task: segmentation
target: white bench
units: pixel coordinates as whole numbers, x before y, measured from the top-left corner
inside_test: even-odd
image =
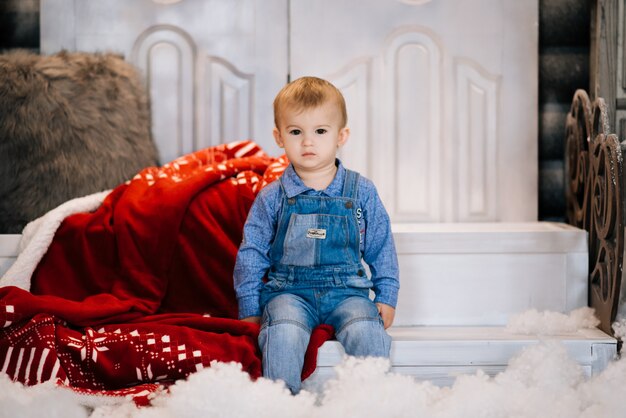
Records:
[[[393,224],[393,230],[400,264],[401,287],[396,320],[389,332],[393,338],[391,360],[393,370],[442,385],[450,384],[456,375],[481,369],[488,374],[495,374],[504,369],[511,357],[527,346],[539,343],[544,337],[536,335],[515,335],[507,332],[505,326],[510,316],[531,309],[559,312],[567,312],[587,305],[587,270],[588,256],[586,231],[563,224],[540,222],[524,223],[428,224]],[[573,359],[581,365],[588,376],[597,375],[616,354],[618,341],[599,330],[589,329],[550,338],[563,342]],[[334,374],[333,367],[341,362],[343,348],[335,341],[328,341],[319,350],[317,371],[305,382],[305,388],[320,385]],[[17,255],[20,235],[0,235],[0,274],[7,270]]]
[[[617,340],[597,329],[586,329],[571,333],[548,337],[537,335],[513,335],[505,327],[511,316],[532,309],[565,313],[587,305],[587,284],[588,252],[586,231],[565,224],[545,222],[522,223],[424,224],[396,224],[392,226],[400,265],[401,287],[395,324],[389,331],[393,339],[390,359],[393,371],[414,376],[418,379],[428,379],[439,385],[450,385],[459,373],[473,373],[480,369],[491,376],[505,369],[510,359],[526,347],[548,338],[563,342],[569,354],[590,377],[601,371],[617,353]],[[319,350],[317,371],[304,383],[307,388],[317,387],[334,374],[333,367],[340,363],[344,352],[338,341],[328,341]]]
[[[510,316],[531,309],[565,312],[587,305],[587,284],[588,254],[586,231],[565,224],[546,222],[528,222],[524,223],[420,224],[393,224],[393,230],[400,267],[401,284],[395,326],[495,326],[506,325]]]

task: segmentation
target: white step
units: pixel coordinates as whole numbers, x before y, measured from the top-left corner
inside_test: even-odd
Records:
[[[422,326],[498,326],[506,324],[510,316],[532,308],[557,312],[567,312],[587,305],[587,275],[588,255],[586,231],[561,223],[529,222],[525,223],[490,223],[396,224],[392,225],[400,267],[401,284],[395,324],[399,326],[417,325]]]
[[[617,354],[617,340],[597,329],[585,329],[554,336],[522,335],[509,333],[505,327],[393,327],[388,330],[393,339],[390,358],[393,372],[412,376],[421,380],[429,380],[438,385],[445,386],[452,384],[458,375],[475,373],[479,369],[492,376],[504,370],[512,357],[519,353],[523,348],[549,339],[564,344],[569,357],[580,365],[585,375],[589,377],[599,374]],[[318,390],[325,381],[335,376],[334,367],[340,364],[345,353],[340,343],[334,340],[325,342],[318,352],[317,370],[304,382],[304,387],[310,390]]]
[[[19,243],[21,239],[21,234],[0,234],[0,278],[7,271],[14,262],[16,258],[18,253]]]

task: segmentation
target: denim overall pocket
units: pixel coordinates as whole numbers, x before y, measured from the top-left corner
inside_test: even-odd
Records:
[[[344,263],[349,257],[349,241],[347,220],[346,216],[323,214],[304,214],[292,213],[290,218],[283,245],[283,254],[281,262],[286,265],[301,266],[335,265]]]
[[[272,292],[273,291],[279,291],[283,289],[287,283],[285,279],[273,278],[269,278],[267,282],[263,285],[263,290]]]

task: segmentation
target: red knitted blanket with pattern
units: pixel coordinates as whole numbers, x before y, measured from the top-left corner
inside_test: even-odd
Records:
[[[242,141],[209,148],[187,155],[163,166],[143,169],[135,178],[113,190],[95,212],[76,214],[65,219],[31,279],[31,292],[10,286],[0,288],[0,366],[12,379],[29,385],[53,380],[76,391],[100,396],[132,396],[138,404],[147,403],[151,393],[210,365],[212,361],[239,362],[253,379],[261,375],[261,361],[257,343],[258,325],[237,321],[237,305],[232,282],[232,272],[247,213],[258,191],[281,174],[287,164],[286,159],[269,157],[252,141]],[[314,331],[305,362],[303,379],[315,370],[317,348],[334,333],[331,327],[321,326]]]

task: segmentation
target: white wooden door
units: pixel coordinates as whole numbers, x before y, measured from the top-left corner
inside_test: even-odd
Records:
[[[270,152],[278,153],[272,135],[273,122],[272,98],[287,81],[287,0],[106,0],[41,0],[41,49],[43,53],[53,53],[63,49],[74,51],[110,51],[119,53],[143,70],[150,93],[152,113],[152,131],[163,163],[186,153],[216,144],[244,139],[253,139]]]
[[[342,153],[342,161],[374,179],[394,221],[531,221],[537,219],[537,130],[538,2],[533,0],[290,0],[290,76],[315,75],[327,78],[343,90],[347,101],[352,136]]]
[[[286,81],[304,75],[319,75],[335,83],[346,95],[352,137],[340,156],[348,166],[373,179],[394,221],[455,222],[496,221],[532,221],[537,219],[537,90],[538,0],[41,0],[41,49],[44,54],[67,50],[119,52],[144,71],[151,97],[153,133],[163,162],[205,146],[251,137],[273,155],[280,154],[272,138],[272,99]]]

